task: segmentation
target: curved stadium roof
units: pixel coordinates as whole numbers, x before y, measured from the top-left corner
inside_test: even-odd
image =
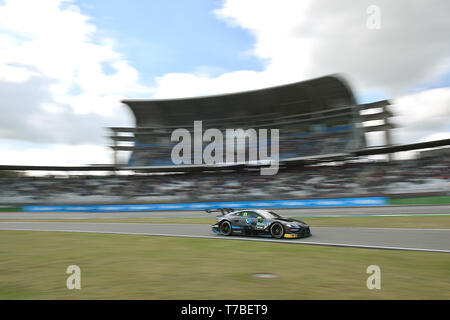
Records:
[[[197,97],[170,99],[138,100],[123,100],[122,102],[129,106],[135,116],[137,128],[150,127],[187,127],[192,126],[194,120],[203,120],[205,126],[216,126],[221,123],[228,124],[237,122],[256,121],[262,123],[268,119],[272,123],[277,119],[287,119],[291,116],[312,113],[322,113],[323,111],[342,108],[356,107],[355,98],[350,88],[340,76],[330,75],[315,79],[256,90],[234,93]]]

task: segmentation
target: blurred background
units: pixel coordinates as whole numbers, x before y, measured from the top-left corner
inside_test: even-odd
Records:
[[[449,299],[450,273],[450,40],[450,0],[190,0],[115,1],[97,0],[0,0],[0,299]],[[236,238],[228,242],[210,229],[217,220],[200,209],[219,207],[271,208],[282,216],[303,219],[311,228],[312,236],[305,239]],[[248,156],[246,161],[217,158],[215,163],[194,163],[194,121],[202,121],[203,131],[218,128],[225,140],[217,144],[216,155],[232,147]],[[249,142],[244,133],[230,140],[225,130],[242,128],[246,130],[279,129],[278,174],[260,175],[268,160],[261,156],[248,162],[249,155],[261,151],[261,145]],[[170,139],[174,130],[182,128],[192,136],[192,151],[185,164],[175,165],[170,154],[177,142]],[[382,269],[382,290],[368,290],[366,267],[376,264]],[[81,268],[81,290],[68,290],[66,283],[70,264]],[[207,149],[208,140],[198,144]],[[256,278],[262,273],[270,278]]]
[[[1,166],[0,204],[7,205],[52,204],[141,203],[306,199],[350,197],[384,197],[395,198],[406,197],[447,196],[450,190],[449,169],[450,138],[410,144],[394,144],[392,134],[398,127],[392,120],[395,116],[387,99],[365,104],[357,104],[352,91],[342,76],[333,75],[276,87],[231,94],[179,99],[123,100],[134,114],[136,126],[132,127],[107,127],[114,163],[109,165],[72,167],[62,166],[53,168],[44,166]],[[243,132],[235,137],[226,135],[226,129],[279,129],[278,171],[277,175],[261,176],[260,145]],[[216,129],[223,134],[223,140],[217,144],[214,154],[218,156],[213,164],[194,164],[194,120],[202,120],[202,130]],[[171,141],[171,133],[179,127],[190,133],[189,156],[185,164],[175,165],[171,156],[172,150],[179,141]],[[368,147],[368,135],[373,133],[382,134],[381,145]],[[231,162],[224,156],[231,146],[236,158]],[[201,155],[209,143],[200,137]],[[239,151],[245,155],[246,162],[238,162],[236,155]],[[267,149],[271,154],[271,136],[267,137]],[[259,155],[258,159],[249,159],[252,153]]]

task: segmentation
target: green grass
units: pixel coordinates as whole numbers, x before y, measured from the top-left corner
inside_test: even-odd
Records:
[[[0,207],[0,212],[21,212],[22,210],[22,208],[18,207]]]
[[[16,231],[0,231],[0,299],[450,299],[450,254],[434,253],[343,248],[242,241],[224,241],[208,239],[187,239],[145,236]],[[374,264],[381,267],[381,290],[368,290],[366,286],[366,267]],[[66,285],[66,267],[76,264],[81,268],[81,290],[67,290]],[[261,272],[277,273],[278,279],[256,279],[250,275]]]
[[[354,227],[405,228],[450,228],[450,215],[418,215],[414,216],[371,216],[349,217],[298,217],[312,226],[349,227]],[[212,224],[216,221],[214,217],[207,217],[203,218],[149,218],[97,219],[60,219],[10,220],[2,219],[0,222],[14,221],[17,222],[76,222],[107,223],[171,223],[194,224]]]
[[[450,204],[450,196],[434,196],[432,197],[423,197],[409,198],[389,199],[389,204],[392,205],[431,205]]]

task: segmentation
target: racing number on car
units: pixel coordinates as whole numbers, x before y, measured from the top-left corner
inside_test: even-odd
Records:
[[[251,218],[247,218],[248,214],[248,212],[244,212],[243,215],[244,218],[245,216],[245,223],[248,225],[252,224],[251,223]]]

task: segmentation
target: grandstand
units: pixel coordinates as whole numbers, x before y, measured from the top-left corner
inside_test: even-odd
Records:
[[[388,120],[393,116],[387,100],[358,105],[348,85],[340,76],[327,76],[321,78],[265,89],[204,97],[162,100],[125,100],[136,118],[136,127],[111,128],[112,150],[132,152],[129,161],[125,164],[68,167],[0,165],[0,205],[47,203],[127,203],[212,201],[264,200],[373,196],[393,196],[405,194],[432,194],[447,195],[450,190],[448,171],[449,165],[448,148],[438,148],[450,145],[450,139],[402,145],[392,144],[390,130],[395,127]],[[258,169],[262,164],[242,163],[224,165],[175,165],[171,162],[170,153],[174,143],[170,141],[171,130],[185,128],[192,131],[195,120],[203,120],[203,129],[216,128],[222,130],[230,128],[274,128],[280,130],[280,170],[276,176],[260,176]],[[418,158],[406,161],[395,161],[388,157],[387,162],[369,161],[366,156],[424,149]],[[385,142],[382,146],[367,147],[365,133],[384,131]],[[31,177],[16,172],[34,170],[67,172],[68,176]],[[91,171],[110,172],[105,176],[92,176]]]
[[[117,175],[112,172],[106,176],[81,175],[32,177],[24,175],[20,176],[14,175],[0,176],[0,204],[35,204],[119,203],[184,202],[207,201],[280,200],[372,196],[423,195],[447,195],[450,191],[449,172],[450,158],[445,156],[408,160],[387,162],[356,162],[348,161],[337,164],[318,163],[283,167],[276,176],[263,176],[250,168],[211,172],[200,171],[175,174],[138,173],[131,175]]]
[[[124,128],[111,127],[112,150],[117,151],[132,151],[127,165],[131,167],[154,166],[168,166],[173,165],[170,158],[170,153],[175,143],[170,141],[171,131],[180,128],[185,128],[192,131],[195,120],[203,120],[203,129],[214,128],[224,130],[229,128],[278,129],[280,133],[279,152],[282,160],[347,153],[359,149],[365,148],[366,144],[364,133],[370,131],[387,131],[393,126],[387,123],[373,127],[363,127],[363,121],[386,119],[393,114],[385,108],[389,103],[385,101],[366,105],[358,106],[351,90],[344,80],[338,76],[326,76],[321,78],[258,90],[236,93],[202,97],[160,100],[124,100],[135,116],[136,126]],[[367,110],[381,108],[381,111],[364,115],[359,114]],[[246,154],[250,153],[247,146]]]

